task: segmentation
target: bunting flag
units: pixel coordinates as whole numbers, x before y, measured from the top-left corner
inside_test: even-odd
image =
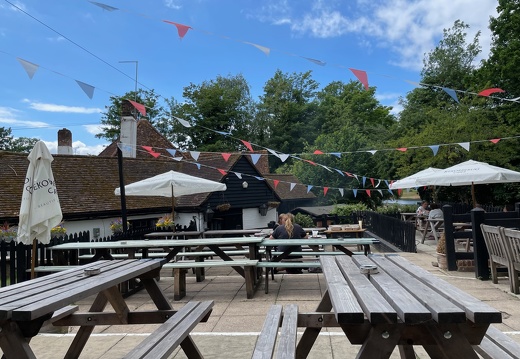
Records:
[[[217,169],[221,174],[225,176],[226,174],[227,176],[227,171],[226,171],[222,169],[218,169],[217,167]]]
[[[183,119],[173,116],[171,116],[175,119],[185,127],[189,128],[192,127],[190,123],[187,121]]]
[[[490,88],[488,89],[482,90],[482,91],[478,93],[478,95],[488,97],[492,94],[495,93],[504,93],[505,91],[499,88]]]
[[[77,83],[80,87],[90,99],[92,99],[94,94],[94,87],[78,80],[76,80]]]
[[[458,143],[459,145],[467,151],[469,152],[470,150],[470,143],[468,142],[464,142],[462,143]]]
[[[90,1],[89,2],[100,7],[105,10],[109,11],[109,12],[117,10],[119,10],[119,9],[108,5],[96,2]]]
[[[365,189],[365,191],[369,198],[370,196],[371,198],[371,191],[367,189],[366,191]]]
[[[339,158],[341,158],[341,153],[337,152],[334,152],[330,153],[330,154],[335,156]]]
[[[310,191],[313,187],[313,185],[307,185],[307,193],[311,192]]]
[[[170,154],[172,157],[175,157],[175,155],[177,151],[176,149],[166,149]]]
[[[318,155],[323,155],[324,153],[323,152],[319,150],[316,150],[312,153]]]
[[[500,140],[500,138],[495,138],[497,139],[492,139],[489,141],[495,144],[499,142]]]
[[[222,156],[226,162],[228,161],[231,155],[231,153],[221,153]]]
[[[352,68],[348,68],[364,86],[365,90],[369,90],[368,79],[367,74],[366,72],[362,70],[357,70]]]
[[[190,154],[195,161],[198,161],[199,155],[200,157],[200,152],[198,151],[190,151]]]
[[[279,157],[283,164],[286,161],[289,156],[290,155],[284,154],[280,154]]]
[[[316,59],[305,57],[301,57],[309,61],[321,66],[325,66],[326,64],[327,63]]]
[[[200,163],[196,163],[197,168],[200,170],[201,168],[201,164]]]
[[[237,172],[235,172],[236,177],[240,179],[242,179],[242,174]]]
[[[369,150],[371,151],[366,151],[372,154],[373,155],[378,151],[376,150]]]
[[[246,44],[251,45],[255,47],[261,51],[267,56],[269,56],[270,52],[270,49],[266,47],[256,44],[249,42],[243,42]]]
[[[448,88],[442,87],[442,91],[443,90],[450,96],[458,103],[460,103],[459,101],[455,90]]]
[[[17,59],[22,66],[26,72],[30,79],[32,79],[34,75],[39,68],[39,65],[38,65],[22,59],[21,58],[17,58]]]
[[[344,177],[345,176],[343,172],[341,170],[337,169],[335,169],[338,173]]]
[[[255,166],[256,164],[260,158],[261,156],[261,154],[250,154],[251,160],[252,158],[252,162]]]
[[[265,179],[265,178],[258,176],[252,176],[254,177],[258,180],[260,181],[264,181]]]
[[[244,140],[240,140],[248,149],[249,151],[253,152],[253,149],[250,142]]]
[[[370,178],[370,181],[372,185],[372,187],[375,187],[374,182],[375,184],[374,179],[375,178]]]
[[[161,154],[158,152],[153,151],[153,148],[150,146],[140,146],[144,149],[149,153],[155,158],[159,157]]]
[[[434,156],[436,156],[437,152],[438,154],[439,145],[433,145],[428,147],[432,150]]]
[[[294,183],[290,183],[290,190],[291,192],[294,188],[296,184]]]
[[[274,181],[273,179],[274,187],[276,189],[280,181],[275,179]]]
[[[189,29],[193,29],[189,26],[185,25],[170,21],[166,20],[163,20],[163,22],[174,25],[177,29],[179,38],[182,40],[188,31]]]
[[[327,193],[329,188],[327,187],[323,187],[323,192],[325,197]]]
[[[357,196],[357,189],[352,189],[354,197],[355,199]]]
[[[397,148],[397,150],[402,152],[406,152],[408,148]]]
[[[142,116],[146,116],[146,111],[145,106],[134,101],[128,100],[141,114]]]
[[[365,187],[366,179],[366,178],[364,175],[362,178],[362,183],[363,189]]]
[[[342,197],[344,196],[344,189],[342,188],[340,188],[338,189]]]

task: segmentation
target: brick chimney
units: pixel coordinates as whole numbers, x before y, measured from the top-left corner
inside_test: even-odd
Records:
[[[58,131],[58,154],[73,155],[72,140],[72,135],[71,131],[65,128],[64,128]]]
[[[123,100],[122,103],[121,128],[120,136],[121,148],[123,157],[136,158],[137,127],[137,111],[133,105],[127,100]]]

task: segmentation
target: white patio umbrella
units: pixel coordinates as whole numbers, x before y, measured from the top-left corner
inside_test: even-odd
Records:
[[[197,177],[174,171],[170,171],[165,173],[136,182],[125,185],[125,195],[134,196],[155,196],[172,197],[172,218],[175,205],[174,199],[179,196],[218,191],[225,191],[227,188],[225,184]],[[115,189],[115,195],[120,195],[120,189],[119,187]]]
[[[515,171],[472,160],[467,161],[437,172],[427,177],[423,176],[416,179],[416,185],[455,186],[471,185],[471,189],[473,205],[475,206],[476,202],[474,188],[474,184],[486,184],[501,183],[520,182],[520,172]]]
[[[414,174],[401,179],[394,182],[390,184],[389,189],[393,189],[414,188],[419,186],[415,183],[417,179],[423,177],[428,177],[437,172],[442,170],[437,168],[430,167],[420,171]]]
[[[51,229],[60,223],[62,219],[62,213],[52,170],[51,165],[53,158],[43,141],[38,141],[28,156],[29,164],[23,189],[22,198],[19,216],[17,241],[26,244],[33,244],[31,271],[31,277],[34,277],[34,270],[36,254],[36,241],[46,244],[50,242],[51,234]]]

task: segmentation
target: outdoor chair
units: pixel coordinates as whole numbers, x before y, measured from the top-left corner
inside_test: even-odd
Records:
[[[493,283],[498,284],[498,278],[497,265],[503,267],[508,267],[509,273],[508,275],[511,276],[511,271],[509,267],[509,260],[508,260],[504,241],[499,227],[481,224],[481,228],[486,246],[489,253],[491,273]]]
[[[509,261],[509,274],[511,290],[514,294],[520,294],[519,284],[520,284],[519,276],[520,274],[520,231],[508,228],[500,227],[504,241],[506,252],[507,257]]]

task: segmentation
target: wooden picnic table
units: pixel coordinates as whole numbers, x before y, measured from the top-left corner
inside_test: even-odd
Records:
[[[160,260],[147,259],[143,260],[122,260],[100,261],[9,286],[0,289],[0,346],[6,358],[37,358],[29,345],[32,337],[36,336],[44,323],[68,306],[95,294],[96,296],[89,311],[82,313],[70,310],[52,324],[62,326],[80,326],[78,331],[68,350],[66,358],[78,358],[96,325],[118,325],[163,323],[176,312],[162,292],[154,278],[158,275],[161,265]],[[133,278],[139,278],[157,309],[136,311],[128,305],[118,289],[118,285]],[[85,270],[99,270],[99,274],[87,276]],[[108,303],[111,310],[104,311]],[[189,337],[190,344],[195,345]]]
[[[261,232],[266,229],[241,229],[237,230],[210,230],[203,232],[203,237],[205,238],[216,237],[224,237],[229,236],[233,237],[240,236],[244,236],[253,235],[257,233],[261,233]]]
[[[366,229],[367,228],[350,228],[352,229],[331,230],[327,230],[322,232],[329,238],[335,238],[347,235],[347,234],[352,235],[352,234],[357,238],[362,238]]]
[[[398,255],[376,255],[364,256],[321,256],[320,259],[327,289],[314,313],[301,313],[298,318],[298,326],[307,327],[297,346],[297,358],[306,358],[320,331],[324,327],[340,326],[352,345],[361,345],[357,358],[389,358],[397,345],[402,358],[415,358],[413,345],[423,346],[431,358],[479,358],[471,345],[479,345],[491,323],[500,323],[502,319],[501,312],[423,269],[415,265]],[[375,267],[379,273],[366,273],[371,266]]]

